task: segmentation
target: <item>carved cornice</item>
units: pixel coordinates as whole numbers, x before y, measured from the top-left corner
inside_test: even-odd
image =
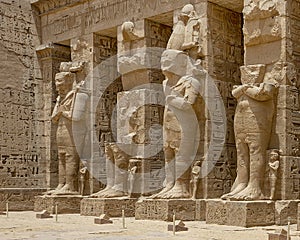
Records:
[[[88,0],[31,0],[31,5],[35,6],[39,11],[40,14],[44,14],[54,10],[62,9],[66,7],[70,7],[74,5],[80,4],[87,1]]]
[[[36,51],[38,58],[42,60],[46,58],[57,58],[65,60],[69,60],[71,59],[71,55],[70,48],[66,46],[56,44],[52,43],[48,43],[40,46],[36,48]]]

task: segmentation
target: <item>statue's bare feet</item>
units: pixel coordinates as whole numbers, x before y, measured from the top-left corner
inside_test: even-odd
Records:
[[[121,197],[128,196],[128,194],[122,191],[114,189],[115,188],[112,188],[110,189],[104,193],[102,194],[101,195],[102,198],[112,198]]]
[[[259,187],[255,187],[251,186],[248,185],[245,189],[240,192],[236,194],[231,197],[230,196],[230,200],[245,200],[249,201],[254,200],[260,200],[265,199],[265,198],[260,188]]]
[[[104,196],[102,195],[109,191],[112,187],[110,186],[108,187],[107,187],[91,195],[90,197],[95,198],[101,198]]]
[[[65,184],[59,184],[55,189],[51,190],[48,191],[43,194],[48,195],[56,194],[54,193],[62,189]]]
[[[177,181],[179,182],[176,182],[172,189],[162,194],[161,193],[161,198],[164,199],[173,199],[186,198],[190,198],[191,196],[188,190],[188,186],[184,183]]]
[[[159,192],[148,197],[148,199],[160,199],[163,194],[164,196],[164,194],[172,189],[173,185],[168,185],[170,186],[167,186],[164,188]]]
[[[245,189],[247,187],[247,183],[241,183],[239,184],[230,192],[221,196],[221,199],[226,200],[230,199],[231,197]]]
[[[52,194],[59,195],[79,195],[79,192],[75,190],[73,190],[75,189],[68,184],[66,184],[59,190],[58,190],[54,193]]]
[[[174,188],[167,192],[161,197],[164,199],[173,199],[186,198],[190,198],[190,193],[188,191],[184,191],[181,189],[175,188],[174,186]]]

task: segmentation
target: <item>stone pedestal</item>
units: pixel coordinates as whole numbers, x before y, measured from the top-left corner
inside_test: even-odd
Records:
[[[205,220],[205,209],[206,205],[204,200],[179,199],[145,199],[136,203],[136,207],[135,218],[138,220],[157,220],[172,221],[173,217],[173,212],[175,209],[176,215],[176,220],[192,221],[196,220],[203,221]]]
[[[275,225],[275,201],[233,201],[211,200],[206,200],[206,224],[213,224],[226,225],[246,227],[260,226]]]
[[[296,224],[297,222],[297,215],[298,205],[300,202],[300,200],[279,200],[275,202],[275,224],[278,225],[287,225],[288,223],[288,218],[290,218],[290,223],[292,224]]]
[[[82,196],[76,195],[53,196],[49,196],[45,195],[43,196],[39,196],[35,197],[34,206],[34,211],[40,211],[47,210],[49,213],[54,214],[55,212],[55,207],[57,203],[58,210],[58,214],[67,213],[71,214],[72,213],[80,213],[80,202],[83,198]]]
[[[122,209],[124,208],[126,217],[134,217],[135,213],[135,204],[137,200],[138,199],[132,198],[86,198],[81,201],[80,212],[80,214],[84,216],[99,216],[102,214],[106,214],[111,217],[121,217],[122,215]]]
[[[3,188],[1,189],[0,190],[0,211],[5,211],[6,209],[6,203],[8,200],[9,206],[9,211],[33,211],[34,209],[34,205],[35,197],[39,195],[40,195],[48,189],[38,188],[11,188],[7,189]]]

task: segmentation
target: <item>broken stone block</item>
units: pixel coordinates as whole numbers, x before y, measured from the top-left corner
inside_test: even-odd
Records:
[[[109,216],[105,214],[102,214],[99,218],[95,218],[94,221],[95,224],[112,224],[113,222],[114,221],[110,220]]]
[[[269,237],[268,240],[286,240],[290,240],[291,239],[289,236],[289,239],[287,237],[287,231],[283,229],[279,229],[281,230],[276,230],[275,233],[269,233]]]
[[[184,223],[181,219],[180,221],[176,221],[175,224],[175,232],[184,231],[188,231],[188,230],[187,226],[186,228]],[[173,231],[173,224],[169,224],[168,227],[168,231]]]
[[[47,210],[43,210],[41,213],[37,213],[36,216],[36,218],[41,219],[49,218],[53,218],[53,216],[51,216],[49,212]]]

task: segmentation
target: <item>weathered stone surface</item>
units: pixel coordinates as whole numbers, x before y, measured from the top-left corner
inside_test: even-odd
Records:
[[[299,231],[300,229],[300,204],[298,204],[297,213],[297,231]]]
[[[275,222],[275,203],[271,201],[233,201],[211,200],[207,200],[206,205],[206,224],[212,224],[229,225],[247,227],[260,226],[273,225]]]
[[[106,214],[110,216],[111,217],[121,217],[122,215],[122,209],[124,209],[126,218],[127,217],[134,217],[135,213],[135,204],[137,200],[133,198],[85,198],[81,201],[80,210],[80,214],[84,216],[99,216],[102,214]]]
[[[44,210],[40,213],[37,213],[36,216],[36,218],[43,219],[48,218],[52,218],[54,217],[49,215],[51,214],[46,210]]]
[[[275,233],[269,233],[268,232],[269,236],[268,240],[290,240],[291,238],[292,237],[287,238],[287,231],[283,229],[281,230],[276,230]]]
[[[281,158],[281,164],[280,162],[278,185],[279,192],[281,195],[279,199],[283,199],[286,200],[291,199],[295,199],[293,200],[299,199],[300,195],[299,196],[300,171],[299,173],[300,162],[299,157],[287,156]],[[299,151],[299,147],[297,143],[298,142],[297,137],[295,140],[295,136],[291,136],[291,138],[286,139],[286,144],[290,145],[289,146],[288,150],[295,153]]]
[[[45,139],[43,130],[44,120],[42,117],[44,113],[44,106],[41,89],[42,87],[40,68],[37,63],[37,59],[35,53],[35,47],[39,41],[33,14],[31,10],[29,1],[23,1],[21,2],[13,1],[0,2],[1,15],[0,54],[1,68],[6,70],[1,71],[0,76],[0,123],[1,127],[0,132],[0,188],[41,188],[45,187],[45,163],[43,143]],[[38,189],[31,194],[38,192]],[[23,193],[20,193],[21,200]],[[28,206],[23,209],[31,208]],[[21,204],[18,208],[21,209]]]
[[[101,214],[99,218],[95,218],[94,221],[95,224],[112,224],[113,222],[114,221],[110,220],[109,216],[105,214]]]
[[[173,217],[173,213],[175,210],[176,219],[178,220],[189,221],[198,220],[202,221],[206,219],[204,219],[205,206],[205,200],[177,199],[145,199],[136,203],[136,209],[135,218],[138,220],[155,220],[172,221]]]
[[[56,210],[55,209],[57,204],[57,212],[58,214],[69,213],[80,213],[80,203],[83,197],[81,196],[76,196],[72,195],[66,196],[52,196],[42,195],[44,196],[39,196],[35,197],[34,206],[34,211],[38,211],[47,210],[49,213],[54,214]]]
[[[175,224],[175,232],[186,231],[188,231],[188,229],[189,228],[185,227],[185,225],[181,219],[180,221],[176,221]],[[167,229],[169,230],[167,231],[173,231],[174,227],[174,225],[173,224],[169,224]]]
[[[22,188],[8,189],[4,188],[0,189],[0,212],[2,209],[2,211],[6,210],[6,203],[8,200],[9,204],[9,211],[30,211],[34,210],[34,206],[35,198],[37,195],[41,195],[42,193],[46,191],[46,189],[34,189],[30,188],[26,189]]]
[[[275,224],[278,225],[287,225],[289,219],[291,224],[296,224],[297,222],[297,218],[298,206],[300,202],[300,200],[279,200],[275,202]]]
[[[63,4],[59,1],[50,4],[45,1],[37,1],[34,5],[38,8],[40,13],[45,13],[41,19],[42,25],[42,34],[44,41],[61,41],[72,38],[77,37],[82,33],[81,29],[82,23],[84,27],[84,34],[88,34],[94,31],[97,32],[106,32],[107,35],[114,33],[111,29],[115,26],[122,25],[123,21],[128,20],[127,16],[134,16],[139,19],[155,17],[173,9],[177,9],[190,2],[185,0],[175,1],[177,2],[161,1],[156,0],[153,2],[137,2],[129,0],[120,2],[115,0],[108,5],[94,4],[88,7],[83,5],[85,1],[78,2],[74,0],[72,4],[66,2]],[[226,8],[233,9],[241,13],[242,3],[237,0],[231,1],[217,0],[213,0],[213,2]],[[56,10],[60,7],[63,8],[69,6],[64,14]],[[171,19],[168,18],[162,22],[171,25],[172,23],[172,16]],[[195,2],[201,2],[200,0]],[[113,9],[119,9],[116,11]]]
[[[173,23],[176,24],[183,6],[191,1],[184,0],[173,1],[167,0],[142,1],[126,0],[119,1],[81,0],[34,0],[31,9],[29,1],[15,1],[3,0],[0,4],[1,13],[0,58],[4,70],[0,74],[0,126],[0,188],[6,188],[5,193],[0,189],[1,208],[5,208],[5,202],[9,196],[9,208],[20,210],[32,210],[32,197],[40,192],[39,188],[57,186],[57,150],[55,140],[55,127],[50,121],[50,114],[54,106],[56,95],[53,82],[54,76],[59,70],[59,64],[63,61],[89,61],[90,70],[104,60],[122,51],[145,47],[157,47],[164,48],[170,36]],[[223,101],[228,119],[225,147],[217,161],[213,163],[214,169],[200,182],[196,197],[218,197],[229,191],[235,177],[236,153],[233,125],[232,121],[236,104],[231,93],[233,84],[240,84],[240,65],[265,64],[268,78],[276,80],[279,85],[279,93],[273,98],[277,105],[271,127],[271,139],[268,149],[282,149],[274,199],[300,199],[300,149],[299,145],[300,129],[299,84],[300,69],[299,0],[236,1],[216,0],[209,2],[194,0],[195,9],[201,28],[199,35],[198,29],[193,34],[203,45],[203,58],[200,63],[214,79]],[[121,127],[113,127],[112,113],[116,104],[118,92],[146,83],[161,83],[163,76],[158,68],[160,59],[156,56],[148,62],[155,70],[145,69],[138,73],[134,67],[140,67],[148,60],[146,54],[140,58],[135,54],[127,56],[133,71],[123,73],[123,87],[120,77],[106,89],[99,103],[99,111],[95,112],[96,137],[93,143],[100,159],[104,159],[98,146],[103,149],[105,141],[112,141],[115,137],[112,133],[117,131],[122,135],[126,135]],[[156,126],[161,124],[163,106],[138,107],[133,115],[129,107],[125,104],[124,117],[132,120],[128,133],[134,135],[136,143],[147,146],[149,139],[160,141],[160,128]],[[164,170],[162,166],[163,157],[161,150],[155,146],[157,155],[146,158],[135,155],[132,160],[140,161],[144,177],[136,188],[144,195],[161,187]],[[203,150],[199,156],[208,153],[208,158],[213,158],[219,149],[214,148],[211,153],[207,146],[222,135],[211,121],[210,117],[217,113],[202,110],[208,120],[200,124],[203,129],[201,143]],[[243,207],[241,211],[236,210],[235,205],[218,205],[219,222],[226,221],[226,214],[230,212],[236,213],[238,220],[230,218],[233,225],[253,218],[248,216],[253,209],[257,215],[265,212],[247,202],[236,204]],[[294,219],[296,201],[276,201],[275,206],[275,224],[285,224],[289,216]],[[132,19],[135,30],[131,32],[130,23],[126,37],[121,30],[121,24],[128,19]],[[97,179],[105,179],[105,168],[99,163],[92,166],[99,169]],[[207,103],[215,102],[209,87],[204,91],[208,94],[205,99]],[[196,218],[202,219],[202,205],[196,203]],[[116,72],[118,66],[112,64],[108,71]],[[104,84],[99,84],[94,91],[102,90]],[[146,97],[142,96],[141,105],[147,104]],[[28,192],[18,189],[10,190],[10,188],[28,188]],[[150,97],[155,99],[157,105],[159,97],[154,94]],[[93,183],[87,190],[93,192]],[[37,50],[38,60],[34,49],[41,44]],[[256,224],[245,221],[245,225]],[[78,80],[82,80],[83,75],[78,76]],[[140,150],[141,155],[148,151]],[[241,20],[244,13],[244,24]],[[243,3],[245,8],[241,14]],[[89,178],[91,182],[96,180]]]

